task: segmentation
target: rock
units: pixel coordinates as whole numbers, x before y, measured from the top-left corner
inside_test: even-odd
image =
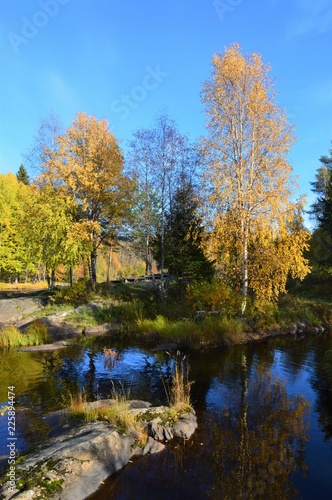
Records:
[[[50,351],[59,350],[64,348],[68,346],[67,345],[64,341],[59,343],[45,344],[20,348],[19,351],[23,352],[36,351]]]
[[[306,323],[307,322],[302,321],[298,321],[296,324],[297,329],[297,333],[301,334],[302,333],[307,333],[308,331],[308,327]]]
[[[30,490],[20,491],[11,491],[7,482],[0,489],[0,497],[5,500],[13,498],[23,500],[46,497],[55,500],[83,500],[99,489],[100,483],[119,470],[128,463],[131,457],[137,455],[141,456],[160,452],[166,447],[161,441],[166,441],[176,436],[188,439],[197,427],[197,420],[194,413],[183,414],[175,424],[169,422],[163,423],[162,418],[157,416],[149,424],[149,428],[154,436],[149,435],[144,446],[134,446],[136,441],[136,434],[119,434],[115,427],[106,422],[93,422],[77,427],[77,423],[67,418],[68,409],[53,412],[43,418],[43,423],[49,427],[47,445],[27,456],[25,461],[16,465],[16,479],[18,485],[20,477],[30,475],[34,485]],[[165,407],[150,408],[150,403],[138,400],[129,401],[132,413],[141,412],[143,419],[145,413],[160,414],[165,418]],[[58,485],[61,491],[53,494],[45,493],[45,481],[51,486]],[[85,404],[92,407],[112,404],[112,400],[101,400]]]
[[[173,424],[173,433],[174,437],[182,437],[186,439],[189,439],[195,431],[197,427],[197,418],[194,412],[190,412],[192,413],[187,413],[183,414],[175,424]]]
[[[151,407],[151,403],[145,401],[139,400],[130,400],[130,409],[147,409]]]
[[[148,437],[147,442],[144,448],[143,447],[142,455],[151,454],[157,453],[161,451],[165,448],[165,445],[155,440],[151,437]]]
[[[87,337],[94,336],[100,336],[107,335],[111,333],[118,332],[120,328],[120,325],[102,324],[102,325],[98,325],[93,327],[85,327],[82,332],[84,336],[89,336]]]
[[[154,439],[160,441],[167,441],[172,439],[173,438],[173,434],[169,423],[167,423],[163,425],[161,424],[161,420],[159,417],[148,423],[148,435]]]
[[[290,325],[287,329],[287,333],[288,332],[291,334],[296,334],[297,332],[297,325],[295,324]]]
[[[39,310],[42,309],[43,305],[42,300],[37,298],[31,297],[18,297],[20,298],[4,299],[0,299],[0,324],[5,325],[10,323],[14,323],[21,320],[24,315],[30,315]]]
[[[160,424],[161,420],[159,419],[154,419],[154,420],[148,423],[148,435],[154,439],[161,441],[163,438],[162,426]]]
[[[153,349],[152,348],[152,352],[165,351],[170,351],[175,350],[179,348],[178,344],[172,343],[166,343],[168,344],[163,344],[159,345]]]
[[[131,447],[134,441],[134,437],[129,435],[121,435],[107,423],[101,422],[88,423],[75,432],[74,438],[70,433],[54,440],[51,445],[29,456],[23,465],[17,466],[16,475],[19,476],[19,470],[42,470],[45,477],[48,473],[48,463],[52,462],[52,481],[57,480],[62,481],[62,492],[51,498],[65,500],[82,500],[97,490],[101,482],[127,464],[132,455]],[[9,499],[14,497],[18,499],[29,498],[25,496],[27,492],[12,493],[6,485],[1,490],[4,499]],[[36,493],[30,498],[36,498]]]
[[[168,422],[162,424],[161,418],[157,417],[148,423],[148,435],[154,439],[160,441],[168,441],[175,437],[179,437],[189,439],[195,431],[197,427],[197,420],[196,416],[193,412],[189,412],[182,415],[177,422],[171,424]]]
[[[56,314],[53,314],[40,319],[39,321],[44,324],[47,328],[50,336],[54,341],[63,340],[74,338],[82,334],[81,330],[74,326],[69,322],[64,321],[62,317],[57,316]]]

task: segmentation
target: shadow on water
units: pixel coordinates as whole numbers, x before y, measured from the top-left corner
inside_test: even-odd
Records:
[[[191,499],[233,499],[237,498],[288,499],[325,499],[330,498],[332,461],[331,445],[332,407],[331,386],[324,375],[323,362],[324,354],[332,345],[331,337],[327,335],[300,340],[281,339],[258,345],[250,345],[189,353],[190,377],[194,382],[192,389],[192,403],[197,412],[199,428],[189,441],[174,440],[159,454],[135,459],[104,484],[90,499]],[[4,368],[0,376],[2,401],[6,402],[6,386],[16,385],[17,406],[29,408],[29,417],[18,422],[22,449],[32,443],[39,416],[68,405],[71,397],[83,389],[88,400],[109,397],[113,385],[120,386],[133,398],[150,401],[154,405],[165,404],[166,400],[161,377],[168,378],[172,371],[172,361],[166,353],[154,353],[143,347],[120,345],[105,345],[105,339],[97,339],[58,351],[43,353],[0,353],[0,363]],[[4,429],[0,422],[1,440],[4,444]]]

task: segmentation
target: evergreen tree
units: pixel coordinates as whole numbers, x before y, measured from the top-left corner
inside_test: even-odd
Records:
[[[175,193],[171,205],[172,209],[166,214],[165,227],[165,263],[170,273],[178,278],[188,273],[193,279],[208,278],[212,278],[214,271],[213,263],[207,259],[202,248],[204,237],[204,230],[200,216],[198,214],[198,203],[196,194],[192,183],[184,180]]]
[[[18,181],[24,183],[22,184],[29,185],[30,183],[30,181],[29,176],[26,169],[23,164],[21,164],[18,171],[16,175],[16,177]]]
[[[332,169],[329,170],[329,174],[326,186],[325,192],[325,196],[319,200],[320,206],[320,212],[317,216],[318,221],[321,228],[325,231],[332,237]]]
[[[332,233],[331,210],[332,186],[331,188],[332,170],[332,148],[329,152],[331,157],[325,156],[320,157],[321,166],[318,169],[316,175],[316,180],[311,183],[313,192],[318,194],[318,198],[312,205],[309,213],[317,220],[319,227],[331,234]]]
[[[316,180],[310,184],[313,186],[312,191],[318,194],[316,201],[312,204],[309,212],[317,222],[317,227],[312,236],[310,252],[310,258],[315,265],[323,272],[329,271],[332,261],[332,148],[329,152],[330,156],[322,156],[320,159],[321,165],[318,169],[316,175]]]

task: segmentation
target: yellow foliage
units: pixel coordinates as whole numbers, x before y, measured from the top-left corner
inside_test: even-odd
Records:
[[[270,66],[263,64],[259,54],[242,55],[238,44],[234,44],[222,53],[213,57],[213,70],[210,80],[205,83],[202,94],[206,108],[208,136],[202,143],[202,155],[205,161],[204,179],[211,217],[210,253],[217,261],[220,271],[237,290],[241,288],[245,297],[250,286],[258,296],[264,295],[270,299],[275,298],[285,287],[288,274],[302,278],[309,272],[308,262],[302,257],[308,241],[308,232],[290,226],[296,218],[301,219],[302,202],[292,202],[291,196],[296,185],[291,176],[292,168],[285,157],[294,141],[293,128],[287,124],[285,112],[276,105],[273,85],[269,76]]]

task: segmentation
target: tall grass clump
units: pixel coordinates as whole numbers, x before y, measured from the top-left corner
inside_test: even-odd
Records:
[[[174,369],[170,379],[166,381],[162,378],[163,383],[169,406],[177,411],[191,410],[191,387],[193,382],[189,380],[189,369],[188,358],[179,351],[177,351],[176,355],[172,357],[174,364]]]
[[[199,326],[190,320],[170,321],[163,316],[159,315],[154,319],[144,319],[137,322],[137,330],[141,337],[143,337],[147,341],[156,343],[161,342],[171,342],[183,347],[199,347],[201,343],[201,334]]]
[[[131,411],[129,397],[129,393],[122,387],[116,390],[113,383],[111,400],[101,400],[94,402],[87,402],[84,392],[80,392],[76,397],[70,396],[70,402],[69,417],[76,420],[82,420],[85,422],[102,421],[106,421],[116,426],[118,431],[124,433],[131,433],[140,441],[144,440],[142,425],[138,417]]]
[[[22,332],[13,326],[7,326],[0,330],[0,348],[5,348],[18,347],[39,345],[50,342],[48,331],[46,326],[39,321],[35,321],[31,323],[25,332]]]
[[[245,327],[242,321],[237,318],[229,318],[225,316],[207,316],[198,323],[201,328],[202,345],[207,346],[218,346],[236,344],[240,344],[246,341],[246,336],[244,331]]]

